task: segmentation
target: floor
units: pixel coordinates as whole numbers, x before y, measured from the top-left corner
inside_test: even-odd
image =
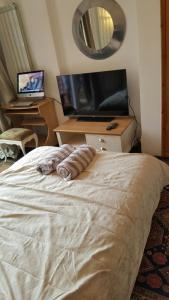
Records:
[[[152,220],[152,224],[150,233],[145,249],[144,254],[135,286],[133,293],[132,300],[165,300],[169,299],[169,185],[163,189],[161,194],[161,198],[157,209],[154,215]],[[163,159],[168,165],[169,163],[169,159]]]
[[[18,155],[18,158],[15,160],[14,160],[10,158],[7,159],[7,161],[6,163],[3,158],[3,160],[0,160],[0,173],[8,168],[14,163],[15,163],[16,160],[20,159],[23,155],[21,151],[20,151]],[[26,149],[26,153],[30,152],[32,149],[33,148],[26,148],[25,151]]]
[[[3,159],[3,161],[0,161],[0,173],[10,167],[15,161],[11,160],[7,160],[7,161],[6,163]]]

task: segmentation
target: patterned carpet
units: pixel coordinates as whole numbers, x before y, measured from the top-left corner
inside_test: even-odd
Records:
[[[133,293],[132,300],[165,300],[169,299],[169,186],[162,191],[161,195],[161,199],[158,207],[153,217],[151,231],[147,243],[137,279]],[[165,161],[169,164],[169,160]]]

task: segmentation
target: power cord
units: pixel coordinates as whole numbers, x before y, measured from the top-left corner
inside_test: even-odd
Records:
[[[130,108],[133,114],[134,119],[136,123],[136,126],[133,139],[131,143],[131,148],[138,142],[137,133],[139,127],[141,130],[141,125],[138,121],[136,117],[135,111],[134,110],[131,104],[131,100],[129,96],[128,98],[129,108]]]
[[[60,105],[62,105],[62,103],[58,100],[55,98],[52,99]]]

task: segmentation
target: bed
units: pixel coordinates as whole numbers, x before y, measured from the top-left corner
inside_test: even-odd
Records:
[[[60,178],[54,173],[47,176],[39,174],[36,170],[37,163],[48,153],[52,154],[55,148],[46,146],[38,148],[32,151],[9,168],[0,174],[0,300],[7,300],[86,300],[129,300],[131,295],[142,257],[145,245],[150,229],[152,216],[158,204],[163,186],[169,184],[169,167],[159,160],[148,155],[141,154],[107,153],[98,152],[91,164],[77,179],[67,182]]]

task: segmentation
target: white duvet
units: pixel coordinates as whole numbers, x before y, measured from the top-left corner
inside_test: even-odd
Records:
[[[152,216],[158,204],[162,187],[169,183],[169,167],[151,156],[139,154],[109,153],[98,153],[88,168],[75,180],[67,182],[60,178],[54,173],[48,176],[43,176],[36,171],[36,165],[45,154],[54,151],[54,147],[44,147],[34,150],[6,171],[0,174],[0,300],[86,300],[126,300],[130,298],[150,228]]]

